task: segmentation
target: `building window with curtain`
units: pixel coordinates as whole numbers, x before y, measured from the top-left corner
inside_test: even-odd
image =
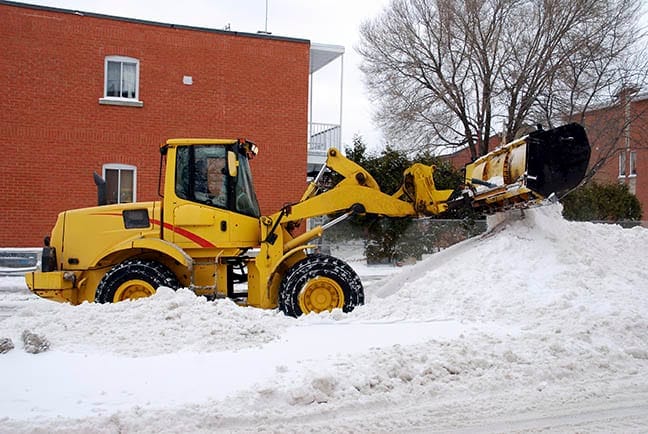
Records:
[[[98,101],[102,104],[136,106],[140,107],[144,104],[139,99],[139,60],[134,58],[119,56],[106,56],[104,64],[104,96]]]
[[[637,152],[635,151],[631,151],[630,154],[630,158],[629,163],[630,167],[629,172],[629,176],[634,177],[632,176],[637,176],[637,164],[636,160],[637,156]]]
[[[619,177],[624,177],[627,175],[626,166],[626,152],[622,150],[619,154]]]
[[[117,164],[105,164],[103,167],[103,177],[106,183],[106,199],[108,204],[128,203],[132,203],[136,201],[136,166]]]

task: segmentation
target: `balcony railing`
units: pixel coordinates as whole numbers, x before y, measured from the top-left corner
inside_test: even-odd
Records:
[[[309,125],[310,129],[310,138],[308,146],[308,152],[317,154],[322,153],[326,153],[327,149],[332,147],[340,149],[341,143],[341,125],[317,123],[312,123]]]

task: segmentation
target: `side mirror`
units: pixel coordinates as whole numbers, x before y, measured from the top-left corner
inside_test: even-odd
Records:
[[[238,159],[236,153],[232,151],[228,151],[227,154],[227,159],[228,175],[231,177],[236,177],[238,172],[238,163],[239,165]]]

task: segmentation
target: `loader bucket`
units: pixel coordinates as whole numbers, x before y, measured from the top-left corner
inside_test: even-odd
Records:
[[[545,197],[553,193],[560,197],[577,186],[582,180],[588,168],[591,149],[584,128],[577,124],[573,123],[549,130],[540,130],[530,133],[526,140],[527,144],[527,187]]]
[[[582,180],[588,167],[590,155],[590,148],[584,128],[577,124],[569,124],[550,130],[537,130],[522,138],[518,139],[492,151],[466,166],[466,182],[472,207],[494,212],[514,206],[523,207],[548,197],[553,193],[560,197],[577,186]]]

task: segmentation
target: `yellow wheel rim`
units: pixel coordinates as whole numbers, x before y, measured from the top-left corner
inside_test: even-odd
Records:
[[[342,308],[344,304],[344,294],[342,288],[335,280],[322,276],[318,276],[308,281],[298,295],[299,305],[302,313],[306,314],[312,312],[321,312],[327,310],[329,311],[336,308]]]
[[[117,289],[114,296],[114,302],[117,302],[130,299],[135,299],[152,296],[155,292],[155,288],[149,283],[143,280],[136,279],[132,280],[129,280],[120,285]]]

